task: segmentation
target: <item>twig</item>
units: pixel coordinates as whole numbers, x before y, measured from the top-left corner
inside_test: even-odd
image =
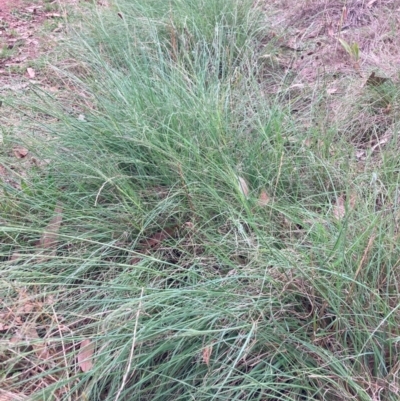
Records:
[[[279,167],[274,189],[272,197],[272,201],[274,202],[275,200],[276,192],[279,181],[281,174],[282,167],[283,163],[283,159],[285,154],[282,150]],[[272,214],[273,209],[271,208],[270,213],[270,217]]]

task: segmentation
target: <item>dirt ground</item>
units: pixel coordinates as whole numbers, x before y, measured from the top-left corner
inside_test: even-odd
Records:
[[[0,0],[0,18],[5,19],[7,19],[7,16],[10,11],[12,8],[16,8],[20,5],[21,1],[19,0]]]
[[[281,79],[273,80],[274,76],[268,76],[265,82],[265,92],[269,95],[285,95],[289,100],[293,116],[305,132],[317,124],[323,124],[319,129],[328,130],[335,126],[337,131],[348,138],[349,142],[354,148],[355,157],[360,161],[364,160],[368,149],[377,149],[387,143],[393,135],[394,116],[400,109],[399,99],[394,95],[400,80],[400,2],[396,0],[272,0],[263,2],[263,7],[266,17],[266,22],[271,28],[272,34],[270,40],[273,40],[278,50],[267,51],[263,57],[267,66],[266,71],[270,71],[272,66],[277,72],[276,77],[284,76],[284,86]],[[314,98],[317,92],[320,100]]]
[[[341,74],[348,73],[360,75],[364,72],[373,70],[388,77],[395,78],[398,72],[400,51],[399,41],[400,13],[400,3],[396,0],[315,0],[294,2],[290,0],[279,0],[272,2],[266,2],[265,8],[268,18],[281,41],[282,54],[281,61],[296,72],[299,80],[308,81],[313,81],[323,73]],[[359,51],[358,57],[347,50],[343,44],[356,45]]]
[[[62,16],[58,9],[57,1],[50,2],[40,1],[18,0],[0,0],[0,89],[8,89],[7,80],[13,77],[24,75],[26,78],[35,79],[35,72],[31,65],[41,54],[41,47],[46,46],[52,41],[52,33],[61,27],[61,20]],[[52,21],[48,25],[48,33],[44,34],[43,29],[45,21]]]

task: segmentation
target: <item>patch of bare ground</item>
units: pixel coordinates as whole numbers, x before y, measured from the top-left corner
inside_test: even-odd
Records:
[[[36,73],[33,69],[27,70],[29,63],[34,61],[42,55],[42,47],[50,45],[53,40],[54,31],[60,30],[62,26],[61,22],[50,29],[48,33],[44,35],[40,32],[45,22],[51,20],[56,21],[64,16],[60,12],[56,1],[51,2],[37,1],[7,0],[0,0],[0,75],[1,89],[8,88],[7,84],[10,85],[9,80],[22,75],[31,80],[37,78]]]
[[[394,0],[338,0],[334,1],[316,0],[297,2],[279,0],[274,2],[265,2],[264,8],[269,24],[271,24],[279,51],[273,54],[268,53],[263,56],[264,63],[280,71],[281,80],[267,85],[266,91],[270,93],[284,92],[293,113],[306,131],[312,126],[323,123],[325,129],[335,128],[346,137],[354,147],[354,156],[359,159],[365,158],[367,150],[374,152],[392,139],[395,121],[394,116],[398,110],[398,101],[395,89],[399,82],[400,58],[400,3]]]

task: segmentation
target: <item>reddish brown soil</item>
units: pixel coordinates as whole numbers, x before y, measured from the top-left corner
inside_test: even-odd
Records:
[[[0,0],[0,17],[6,19],[9,12],[11,8],[15,8],[20,6],[21,2],[20,0]]]
[[[0,0],[0,77],[9,76],[20,75],[22,70],[26,69],[27,64],[38,57],[41,43],[46,42],[43,38],[43,35],[38,34],[39,29],[46,19],[60,17],[60,15],[54,12],[46,12],[44,4],[27,0]]]

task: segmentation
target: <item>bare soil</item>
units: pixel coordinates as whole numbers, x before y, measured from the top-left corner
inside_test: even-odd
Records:
[[[291,0],[273,0],[264,3],[263,7],[266,15],[266,21],[272,28],[272,38],[278,46],[278,52],[266,52],[264,59],[268,67],[273,66],[277,72],[276,76],[285,78],[276,80],[266,79],[265,92],[269,94],[285,93],[290,100],[291,108],[299,125],[306,132],[317,124],[324,124],[320,129],[328,130],[334,127],[354,148],[354,154],[357,159],[363,160],[368,149],[377,149],[387,143],[393,135],[395,120],[393,116],[400,110],[399,100],[393,94],[400,81],[400,3],[396,0],[311,0],[295,2]]]
[[[21,71],[28,78],[32,79],[34,74],[32,71],[28,75],[26,68],[30,62],[38,58],[41,52],[40,48],[49,38],[44,37],[39,32],[44,22],[49,19],[61,18],[61,14],[55,12],[56,2],[51,3],[37,2],[26,0],[0,0],[0,89],[1,83],[6,84],[5,79],[21,75]]]
[[[372,70],[395,79],[399,68],[400,44],[399,36],[400,22],[400,2],[393,0],[352,0],[348,1],[338,0],[314,0],[302,2],[294,2],[290,0],[279,0],[265,6],[268,17],[273,16],[270,20],[280,40],[283,50],[282,61],[295,70],[300,80],[307,81],[313,81],[323,74],[354,74],[361,75]],[[350,44],[357,44],[361,56],[356,60],[345,49],[341,44],[340,40]]]

